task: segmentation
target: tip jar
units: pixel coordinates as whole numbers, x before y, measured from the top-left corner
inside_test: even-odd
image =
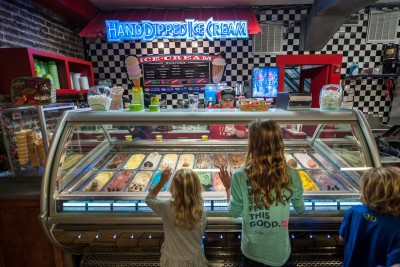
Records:
[[[342,102],[343,100],[343,91],[342,87],[338,84],[327,84],[322,87],[320,94],[319,102],[321,111],[322,110],[339,110]]]
[[[88,103],[92,110],[97,111],[108,111],[110,107],[111,103],[112,96],[111,95],[111,91],[109,87],[105,85],[97,85],[89,88],[88,95]]]

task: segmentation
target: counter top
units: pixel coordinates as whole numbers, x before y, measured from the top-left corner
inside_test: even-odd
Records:
[[[2,177],[0,180],[0,199],[39,199],[41,191],[41,177],[37,178],[37,177],[24,178],[16,177]]]

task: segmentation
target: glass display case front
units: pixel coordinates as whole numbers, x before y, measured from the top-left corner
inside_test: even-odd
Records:
[[[64,111],[75,109],[74,103],[57,103],[59,104],[29,106],[13,107],[0,107],[0,122],[2,133],[1,139],[6,150],[10,169],[13,176],[35,176],[40,177],[42,174],[51,138],[55,130],[58,121]]]
[[[337,230],[346,209],[357,204],[360,191],[359,179],[363,172],[372,167],[380,166],[377,149],[371,132],[362,114],[355,110],[332,111],[309,110],[297,112],[271,109],[267,112],[246,112],[235,110],[207,110],[195,112],[186,111],[140,112],[119,111],[114,112],[70,111],[63,117],[55,134],[43,178],[42,193],[42,223],[52,241],[60,247],[67,248],[82,246],[85,242],[74,243],[79,232],[84,230],[105,237],[104,232],[113,229],[114,237],[135,236],[135,231],[162,231],[161,218],[157,217],[143,202],[148,192],[159,181],[161,172],[166,166],[176,170],[182,168],[192,168],[198,174],[204,189],[203,195],[207,212],[207,232],[236,233],[240,231],[240,219],[233,219],[228,214],[225,191],[219,177],[219,167],[225,163],[232,172],[245,165],[247,138],[247,125],[256,118],[273,119],[279,122],[284,137],[286,161],[297,170],[303,183],[306,212],[300,215],[292,214],[290,230],[297,231]],[[166,198],[170,196],[168,183],[158,196]],[[241,135],[235,135],[240,129],[245,132]]]

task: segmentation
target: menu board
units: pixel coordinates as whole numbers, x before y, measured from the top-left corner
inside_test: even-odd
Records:
[[[152,91],[168,91],[168,87],[184,88],[193,86],[196,87],[210,83],[210,62],[164,62],[162,63],[153,63],[143,64],[144,82],[145,88],[148,88]],[[160,90],[160,86],[165,89],[164,90]]]

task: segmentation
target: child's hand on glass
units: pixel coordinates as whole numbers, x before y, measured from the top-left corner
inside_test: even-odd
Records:
[[[222,182],[224,186],[227,190],[230,189],[231,185],[231,181],[232,173],[230,170],[229,171],[226,165],[221,165],[220,168],[220,177]]]
[[[165,168],[162,172],[160,182],[162,182],[166,183],[169,179],[171,175],[172,171],[171,167],[169,167]]]

